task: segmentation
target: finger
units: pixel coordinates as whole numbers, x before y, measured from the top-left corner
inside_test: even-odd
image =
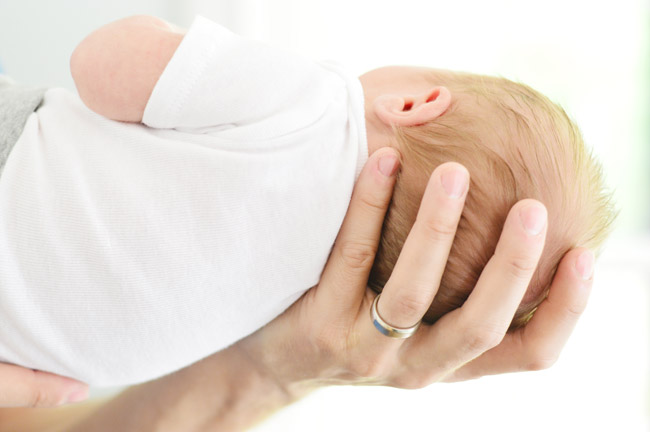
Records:
[[[538,308],[528,325],[521,329],[521,340],[528,358],[522,364],[527,370],[536,364],[545,364],[549,366],[555,362],[571,334],[580,317],[585,310],[593,281],[593,276],[594,255],[589,249],[577,249],[568,253],[566,258],[562,262],[554,278],[548,297]]]
[[[461,164],[451,162],[440,165],[432,174],[427,185],[416,220],[405,242],[392,274],[382,292],[377,308],[382,318],[395,327],[408,327],[419,321],[428,309],[437,291],[449,254],[463,207],[469,184],[469,173]]]
[[[89,388],[84,384],[71,379],[45,372],[37,371],[7,364],[0,364],[0,407],[52,407],[67,403],[78,402],[87,398]]]
[[[501,344],[456,371],[446,380],[453,381],[470,379],[486,375],[528,370],[538,370],[550,367],[558,358],[587,304],[593,281],[593,268],[594,260],[593,253],[587,249],[580,248],[568,252],[561,261],[551,286],[548,297],[541,304],[527,325],[506,336]]]
[[[364,167],[356,184],[348,210],[315,294],[318,301],[326,305],[322,309],[345,316],[355,317],[365,292],[367,282],[377,249],[383,222],[391,197],[399,164],[399,155],[393,148],[383,148],[374,152]]]
[[[484,269],[475,288],[462,307],[463,314],[470,322],[482,324],[504,334],[509,326],[534,273],[545,243],[547,220],[547,212],[542,204],[533,200],[523,200],[514,205],[504,225],[504,230],[492,257]]]
[[[544,246],[547,214],[543,204],[533,200],[523,200],[513,206],[504,224],[504,228],[494,254],[484,269],[474,289],[462,307],[445,315],[434,326],[425,328],[416,343],[411,343],[406,346],[407,353],[405,358],[436,358],[444,365],[444,369],[454,368],[466,363],[501,342],[531,279]]]

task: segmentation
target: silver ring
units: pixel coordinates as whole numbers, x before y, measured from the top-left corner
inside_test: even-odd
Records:
[[[381,294],[378,294],[374,300],[371,309],[371,318],[374,326],[379,332],[388,337],[402,339],[412,336],[417,330],[423,320],[418,321],[415,325],[407,328],[400,328],[392,326],[382,319],[379,314],[377,308],[378,301]]]

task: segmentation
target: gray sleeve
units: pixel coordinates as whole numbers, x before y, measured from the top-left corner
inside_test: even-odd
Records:
[[[22,132],[29,115],[35,111],[41,104],[46,89],[33,88],[18,85],[6,76],[0,75],[0,175],[2,171],[8,156],[15,143],[16,143]]]

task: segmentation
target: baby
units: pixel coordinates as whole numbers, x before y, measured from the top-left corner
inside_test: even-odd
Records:
[[[549,216],[547,243],[540,265],[513,322],[513,327],[524,325],[546,293],[560,256],[575,246],[598,248],[613,217],[597,164],[584,148],[579,132],[562,110],[528,87],[502,79],[420,68],[391,67],[374,70],[356,80],[334,63],[314,63],[239,37],[199,16],[185,35],[155,17],[134,17],[105,26],[80,43],[70,63],[80,98],[62,89],[48,89],[38,109],[25,117],[21,136],[0,150],[9,154],[0,181],[0,360],[66,375],[97,385],[121,385],[144,381],[171,372],[223,348],[263,326],[287,308],[318,280],[346,211],[353,185],[369,154],[384,146],[396,146],[404,158],[369,284],[379,291],[389,276],[415,216],[428,176],[437,165],[452,160],[467,166],[472,178],[467,201],[439,292],[425,319],[430,323],[464,302],[495,246],[508,210],[518,199],[535,198],[546,204]],[[0,105],[17,103],[0,90]]]

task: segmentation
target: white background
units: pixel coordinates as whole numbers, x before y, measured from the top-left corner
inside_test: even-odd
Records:
[[[614,233],[598,262],[594,291],[588,308],[558,363],[548,371],[483,378],[473,382],[438,385],[416,391],[375,388],[342,387],[323,390],[267,420],[257,431],[312,430],[370,430],[385,431],[414,429],[456,431],[493,429],[502,431],[583,430],[650,431],[650,294],[650,7],[648,0],[622,0],[615,2],[556,0],[544,1],[482,0],[435,1],[429,0],[187,0],[115,0],[107,2],[85,0],[0,0],[0,60],[6,73],[25,84],[74,88],[68,70],[68,57],[78,42],[89,32],[107,22],[130,14],[149,13],[187,27],[198,12],[244,35],[290,49],[314,59],[332,58],[344,63],[357,74],[384,64],[414,64],[500,75],[529,84],[563,105],[579,124],[588,143],[601,158],[621,213]]]

